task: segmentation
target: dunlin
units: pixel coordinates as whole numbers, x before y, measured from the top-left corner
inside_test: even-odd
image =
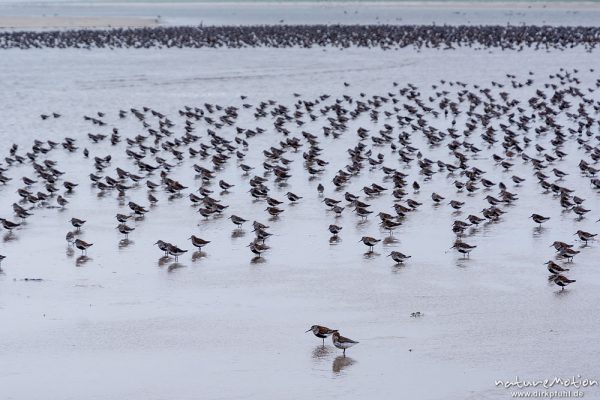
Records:
[[[93,245],[93,243],[88,243],[80,239],[76,239],[74,243],[77,248],[82,251],[82,254],[87,254],[87,249]]]
[[[323,342],[323,347],[324,345],[324,340],[335,332],[337,332],[337,330],[331,329],[324,326],[317,325],[313,325],[304,333],[312,332],[316,337],[321,338]]]
[[[343,354],[345,358],[345,353],[346,349],[347,349],[359,343],[359,342],[350,339],[345,337],[341,336],[338,331],[334,331],[332,335],[332,341],[335,347],[343,350]]]
[[[387,256],[390,257],[398,264],[403,264],[405,260],[406,260],[412,257],[407,255],[406,255],[398,251],[393,251]]]
[[[136,228],[128,226],[124,223],[122,223],[118,225],[116,229],[118,229],[121,234],[123,234],[128,238],[129,233],[131,233]]]
[[[188,239],[192,241],[192,244],[200,250],[205,246],[211,242],[198,237],[194,235],[193,235]]]
[[[452,247],[456,249],[459,253],[463,254],[465,257],[469,257],[472,250],[478,246],[474,245],[470,245],[466,243],[458,241],[456,241]]]
[[[545,217],[541,215],[534,213],[529,218],[533,219],[533,221],[541,226],[541,224],[551,219],[549,218],[551,217]]]
[[[255,241],[253,241],[246,247],[249,247],[251,251],[259,257],[262,257],[262,253],[263,253],[270,249],[270,247],[261,243],[259,243]]]
[[[69,203],[65,198],[60,195],[58,195],[56,200],[58,205],[63,208]]]
[[[116,214],[116,218],[118,222],[122,223],[126,223],[128,219],[132,218],[131,217],[130,215],[118,214],[120,213]]]
[[[247,222],[247,220],[235,215],[232,215],[228,218],[231,219],[234,224],[237,225],[238,228],[242,228],[241,227],[244,222]]]
[[[11,231],[16,228],[22,225],[20,223],[16,223],[3,218],[0,218],[0,222],[4,228],[5,229]]]
[[[156,245],[157,245],[160,250],[164,252],[164,256],[168,256],[169,245],[170,247],[171,245],[171,244],[167,242],[160,240],[159,240],[153,244]]]
[[[167,253],[175,257],[175,261],[178,261],[178,257],[182,255],[188,251],[189,250],[183,250],[172,244],[167,244]]]
[[[564,290],[565,287],[570,284],[576,282],[576,280],[572,280],[567,278],[563,275],[558,274],[553,280],[555,284],[561,287],[561,291]]]
[[[556,275],[565,272],[569,271],[569,269],[564,268],[557,264],[551,260],[545,263],[547,266],[548,271],[552,274]]]
[[[587,243],[589,240],[593,240],[597,235],[598,234],[593,234],[585,231],[579,230],[574,234],[576,235],[583,241],[587,244]]]
[[[377,243],[381,241],[381,239],[376,239],[372,237],[364,236],[358,241],[360,242],[362,241],[365,245],[369,247],[369,252],[373,252],[373,248]]]
[[[302,199],[302,197],[295,194],[291,192],[287,192],[286,195],[289,201],[293,203],[298,201],[298,200]]]
[[[75,236],[73,232],[69,231],[66,235],[66,237],[65,238],[69,246],[73,245],[73,244],[75,240]]]
[[[330,233],[331,233],[335,236],[339,235],[338,234],[343,228],[339,226],[334,224],[330,224],[328,230],[329,228]]]
[[[82,220],[77,218],[72,218],[70,221],[72,225],[73,226],[75,227],[77,231],[79,231],[81,227],[85,224],[86,220]]]

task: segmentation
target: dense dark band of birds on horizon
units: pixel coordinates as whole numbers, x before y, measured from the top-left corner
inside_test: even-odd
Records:
[[[157,208],[179,204],[197,207],[199,223],[221,217],[223,225],[240,230],[250,225],[255,238],[248,245],[248,253],[261,259],[270,249],[270,228],[284,217],[289,203],[297,209],[308,199],[318,199],[326,219],[314,229],[330,230],[332,243],[345,234],[339,216],[358,221],[376,218],[380,231],[361,239],[370,254],[409,219],[419,214],[425,201],[434,207],[425,213],[447,206],[455,219],[451,228],[456,240],[444,245],[467,257],[477,248],[478,226],[499,226],[519,201],[520,188],[532,184],[565,215],[571,215],[580,228],[590,215],[598,218],[598,199],[587,199],[572,186],[582,180],[600,196],[600,123],[599,78],[590,86],[581,85],[578,70],[562,70],[547,77],[505,75],[507,80],[483,86],[444,80],[432,83],[429,96],[412,83],[392,83],[387,93],[307,97],[295,93],[291,104],[270,99],[252,100],[243,95],[232,105],[208,104],[183,106],[172,116],[150,107],[131,107],[114,112],[111,120],[106,112],[95,111],[82,117],[94,131],[79,139],[36,140],[28,147],[11,145],[0,164],[0,184],[18,186],[1,194],[14,197],[12,214],[0,218],[3,228],[11,232],[35,228],[35,214],[44,209],[68,208],[82,189],[95,191],[100,198],[118,198],[120,206],[114,210],[117,230],[126,237],[144,225],[145,216]],[[556,262],[570,263],[597,235],[581,228],[547,243],[556,249],[545,258],[556,257],[546,264],[554,283],[563,287],[573,282],[564,275],[568,270]],[[65,221],[67,242],[85,253],[92,244],[78,238],[93,216],[73,216]],[[60,152],[89,168],[89,182],[74,182],[52,156]],[[252,204],[265,202],[260,215],[232,214],[228,209],[228,195]],[[164,237],[154,242],[166,257],[180,257],[190,250],[178,242],[177,246]],[[345,164],[331,165],[328,154],[341,137],[348,145]],[[295,190],[287,182],[295,174],[304,174],[307,180],[320,183],[309,192]],[[222,169],[233,164],[243,184],[231,184],[223,179]],[[540,209],[530,209],[532,226],[554,223]],[[199,249],[210,248],[212,238],[191,236],[188,244]],[[452,190],[442,193],[429,183],[436,177],[447,180]],[[411,257],[408,249],[387,254],[400,265]],[[461,211],[477,200],[487,205],[482,211],[466,214]],[[122,133],[119,121],[133,119],[140,128]],[[188,169],[195,178],[182,182],[174,178],[174,171]],[[578,160],[578,173],[566,172],[562,167],[567,159]],[[94,148],[99,142],[111,143],[112,154],[98,153]],[[39,116],[45,125],[62,116],[58,111]],[[245,159],[252,146],[262,160],[249,164]],[[363,173],[373,177],[369,185],[352,186]],[[271,144],[256,150],[256,137],[272,138]],[[446,148],[443,158],[433,159],[427,155],[437,148]],[[286,188],[285,198],[277,198],[272,188]],[[385,199],[385,208],[373,207],[373,199]],[[493,180],[488,171],[500,171],[503,180]],[[578,250],[573,245],[574,234],[585,245]],[[335,171],[333,179],[321,179],[325,170]],[[136,193],[148,199],[143,204],[129,196]],[[531,94],[526,101],[515,96],[524,90]],[[181,230],[194,233],[196,220]],[[169,196],[170,202],[161,204],[159,192]],[[247,114],[249,123],[240,123],[239,115]],[[515,175],[516,163],[525,175]]]
[[[23,49],[38,48],[217,48],[272,47],[276,48],[329,46],[342,48],[357,47],[392,49],[405,47],[450,49],[461,47],[492,48],[522,50],[526,48],[545,49],[565,49],[581,46],[590,51],[600,43],[600,27],[530,26],[474,26],[398,25],[288,25],[270,26],[257,26],[153,27],[149,28],[45,31],[0,31],[0,48],[6,49],[15,48]]]

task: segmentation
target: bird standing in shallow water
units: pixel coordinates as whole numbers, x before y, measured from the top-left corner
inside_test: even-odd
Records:
[[[541,228],[541,224],[551,219],[549,218],[551,217],[545,217],[541,215],[534,213],[529,218],[533,219],[534,222],[539,224]]]
[[[330,224],[328,230],[334,235],[332,236],[337,237],[338,234],[343,228],[337,225],[333,224]]]
[[[557,275],[570,270],[565,268],[564,268],[557,264],[551,260],[545,263],[549,272],[554,275]],[[554,279],[554,278],[555,277],[551,278]]]
[[[561,287],[561,291],[564,290],[565,287],[570,284],[576,282],[576,280],[572,280],[567,278],[563,275],[558,274],[553,280],[555,284]]]
[[[136,228],[128,226],[124,223],[121,223],[115,228],[118,229],[121,234],[124,234],[128,239],[128,234],[132,232]]]
[[[262,253],[263,253],[271,248],[270,247],[261,243],[259,243],[255,241],[253,241],[246,247],[249,247],[251,251],[255,254],[260,258],[262,257]]]
[[[343,350],[343,354],[345,358],[345,350],[359,343],[359,342],[350,339],[345,337],[341,336],[338,331],[334,331],[332,335],[332,341],[335,347]]]
[[[323,341],[323,345],[324,347],[324,342],[325,338],[326,338],[335,332],[337,332],[337,330],[331,329],[324,326],[316,325],[312,325],[305,333],[312,331],[313,334],[317,337],[322,339]]]
[[[58,203],[60,207],[64,208],[68,203],[68,202],[65,198],[60,195],[58,195],[57,198],[57,203]]]
[[[168,250],[171,245],[170,243],[162,241],[163,240],[158,240],[158,241],[153,244],[156,245],[157,245],[160,250],[164,252],[164,257],[168,256]]]
[[[598,235],[597,234],[593,234],[585,231],[579,230],[573,235],[579,235],[577,236],[581,239],[580,240],[584,241],[586,245],[589,240],[593,240],[594,237]]]
[[[178,257],[181,255],[182,255],[188,251],[189,250],[183,250],[172,244],[168,244],[167,248],[168,254],[169,254],[175,257],[175,261],[178,261]]]
[[[452,247],[453,248],[454,248],[460,253],[464,255],[464,257],[469,257],[472,250],[478,246],[474,245],[470,245],[466,243],[457,241],[457,243],[456,241]]]
[[[234,224],[237,225],[238,228],[241,228],[242,224],[247,221],[247,220],[235,215],[232,215],[228,218],[231,219]]]
[[[188,240],[191,240],[193,245],[199,249],[201,252],[202,247],[210,243],[210,241],[207,241],[195,236],[196,235],[192,235]]]
[[[75,238],[75,234],[74,236],[73,232],[69,231],[66,235],[66,237],[65,238],[69,246],[73,245]]]
[[[298,200],[302,199],[302,197],[295,194],[291,192],[287,192],[286,195],[289,201],[293,203],[298,201]]]
[[[85,220],[81,220],[77,218],[72,218],[70,222],[75,227],[78,232],[80,229],[86,221]]]
[[[387,256],[392,258],[397,264],[403,264],[405,260],[411,258],[411,256],[406,255],[398,251],[393,251]]]
[[[77,248],[82,251],[82,254],[87,254],[87,248],[91,247],[94,244],[92,243],[88,243],[80,239],[76,239],[74,243]]]
[[[22,225],[20,223],[16,223],[2,218],[0,218],[0,222],[2,223],[3,227],[11,232],[13,231],[11,230],[18,227]]]
[[[369,251],[370,253],[373,252],[373,248],[377,243],[381,241],[380,239],[376,239],[372,237],[364,236],[358,241],[360,242],[362,241],[365,245],[369,247]]]

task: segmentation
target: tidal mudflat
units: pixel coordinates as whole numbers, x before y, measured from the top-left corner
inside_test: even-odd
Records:
[[[575,232],[598,233],[598,89],[597,52],[582,45],[550,49],[401,48],[397,49],[323,46],[282,48],[1,49],[0,66],[5,90],[0,92],[2,175],[6,181],[0,188],[0,216],[20,226],[1,232],[0,316],[1,382],[3,397],[12,399],[323,398],[409,397],[422,399],[509,398],[511,390],[496,386],[494,381],[578,376],[597,380],[597,305],[599,301],[598,243]],[[305,331],[313,324],[325,325],[360,343],[345,352]],[[71,218],[86,220],[73,237],[92,244],[85,255],[64,238],[75,230]],[[544,263],[550,260],[569,270],[559,274],[574,282],[562,290]],[[153,245],[160,239],[186,251],[175,260]],[[268,239],[258,240],[253,220],[267,225]],[[118,231],[116,214],[127,215],[128,236]],[[199,252],[188,239],[192,234],[209,242]],[[395,250],[411,257],[399,264],[387,256]],[[597,387],[581,388],[590,399],[598,396]],[[376,239],[372,251],[360,241],[364,236]],[[269,247],[259,255],[252,251],[253,243]],[[571,250],[551,247],[554,241],[566,242]],[[247,220],[238,227],[231,220],[232,214]],[[331,224],[342,228],[336,236],[329,232]],[[456,243],[475,246],[468,254]],[[535,223],[532,213],[550,218]]]

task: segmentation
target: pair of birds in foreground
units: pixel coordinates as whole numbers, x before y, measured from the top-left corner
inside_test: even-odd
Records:
[[[570,271],[570,269],[562,267],[553,261],[551,260],[544,263],[547,267],[548,270],[551,274],[548,280],[553,282],[557,285],[561,287],[561,292],[568,285],[577,281],[570,279],[563,275],[566,272]]]
[[[324,341],[326,337],[332,336],[332,341],[335,347],[343,350],[343,354],[345,358],[345,350],[359,343],[359,342],[353,340],[342,336],[339,334],[338,330],[328,328],[324,326],[316,325],[312,325],[305,333],[312,332],[317,337],[322,339],[324,346]]]

